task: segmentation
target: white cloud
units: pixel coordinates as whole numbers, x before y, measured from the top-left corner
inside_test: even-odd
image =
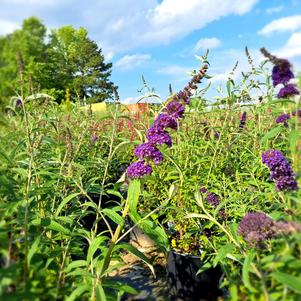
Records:
[[[18,24],[19,23],[14,22],[1,19],[0,20],[0,35],[4,35],[9,33],[13,31],[19,27]]]
[[[294,31],[300,28],[301,28],[301,15],[295,15],[293,16],[285,17],[274,20],[270,23],[263,27],[258,33],[261,35],[265,35],[267,36],[272,34],[273,33],[277,32]]]
[[[148,54],[137,54],[139,53],[131,55],[126,55],[124,56],[115,63],[115,66],[120,69],[125,70],[132,69],[144,63],[149,60],[150,60],[151,56]]]
[[[188,74],[192,69],[189,69],[189,68],[177,65],[172,65],[168,66],[161,68],[157,70],[157,73],[174,76],[176,76],[178,77],[182,75]]]
[[[199,40],[196,44],[194,48],[195,53],[196,52],[200,50],[203,50],[216,48],[220,46],[221,45],[221,41],[218,38],[214,37],[212,38],[203,38]]]
[[[234,14],[241,15],[251,10],[258,0],[247,0],[243,1],[235,0],[186,0],[185,2],[181,0],[163,0],[149,15],[148,19],[152,30],[151,30],[144,35],[144,40],[150,42],[168,42],[174,39],[183,37],[193,31],[204,27],[209,23],[222,17],[227,15]]]
[[[160,2],[157,0],[145,0],[141,1],[133,0],[117,0],[113,1],[107,0],[98,1],[88,0],[84,1],[76,0],[67,0],[63,1],[55,0],[47,0],[43,1],[33,0],[0,0],[0,18],[20,24],[24,18],[35,15],[42,19],[48,27],[52,28],[70,24],[76,27],[82,26],[88,29],[89,34],[93,40],[98,41],[104,52],[114,54],[130,50],[142,46],[162,45],[183,37],[196,30],[203,28],[212,22],[228,15],[241,15],[250,11],[259,0],[185,0],[164,0]]]
[[[279,13],[279,12],[283,11],[284,7],[283,5],[279,5],[281,6],[271,7],[266,9],[266,13],[269,14]]]
[[[292,34],[286,44],[281,48],[276,51],[277,55],[281,57],[288,58],[301,57],[301,32],[296,32]]]

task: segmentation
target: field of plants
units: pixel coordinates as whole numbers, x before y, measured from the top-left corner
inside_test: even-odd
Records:
[[[21,95],[14,99],[0,116],[0,300],[98,300],[134,300],[140,289],[114,276],[126,263],[123,256],[129,253],[138,258],[151,273],[150,278],[156,275],[157,257],[131,243],[130,233],[138,229],[153,240],[155,252],[163,256],[170,300],[200,301],[207,300],[297,301],[301,299],[301,159],[301,105],[298,85],[288,61],[271,55],[267,50],[261,49],[266,59],[256,67],[246,49],[249,67],[236,82],[230,76],[224,88],[225,92],[214,100],[206,98],[210,68],[207,56],[201,57],[197,71],[191,73],[191,79],[182,90],[172,94],[158,106],[151,106],[149,111],[138,118],[127,113],[120,104],[111,103],[106,110],[99,113],[81,109],[78,103],[64,102],[59,104],[50,98],[31,99]],[[162,296],[146,300],[168,300]]]

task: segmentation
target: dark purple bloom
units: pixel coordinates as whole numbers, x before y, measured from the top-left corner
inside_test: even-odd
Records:
[[[95,133],[93,133],[91,139],[94,144],[99,138]]]
[[[177,93],[177,97],[178,99],[182,99],[185,103],[185,104],[189,104],[190,102],[190,98],[188,97],[190,97],[188,92],[184,90],[185,91],[181,91]]]
[[[279,191],[294,191],[298,190],[298,184],[295,178],[296,177],[292,175],[290,176],[279,176],[281,177],[277,178],[276,185],[276,190]]]
[[[274,226],[274,221],[269,217],[265,214],[260,212],[252,212],[246,214],[241,221],[238,227],[238,234],[243,236],[246,241],[251,245],[255,246],[263,242],[267,239],[271,238],[275,235]]]
[[[220,135],[218,131],[214,130],[214,139],[218,139]]]
[[[144,176],[145,175],[150,175],[152,172],[152,167],[149,165],[145,164],[145,162],[143,161],[133,162],[127,169],[127,171],[126,173],[129,179],[130,178],[140,178]]]
[[[22,105],[22,100],[21,99],[17,99],[15,104],[15,108],[20,108]]]
[[[278,61],[277,59],[277,64],[273,67],[272,71],[272,75],[273,85],[274,87],[278,85],[279,84],[287,84],[293,77],[294,79],[294,75],[290,68],[291,68],[291,65],[288,60],[284,59],[279,59]]]
[[[262,154],[262,162],[269,167],[270,171],[270,179],[276,181],[276,189],[279,191],[297,190],[298,186],[296,181],[294,172],[285,156],[280,151],[276,150],[268,150]]]
[[[146,136],[149,142],[155,145],[159,145],[166,144],[169,146],[170,146],[172,145],[172,141],[170,136],[167,132],[156,126],[153,126],[148,129]]]
[[[211,205],[215,207],[217,207],[220,203],[219,196],[216,194],[208,191],[206,187],[202,186],[200,189],[200,191],[201,193],[206,194],[205,200]]]
[[[214,193],[208,192],[206,197],[206,201],[211,205],[215,207],[217,207],[218,206],[220,202],[219,197],[218,195]]]
[[[173,100],[169,102],[166,107],[166,110],[168,114],[175,118],[179,118],[183,117],[183,116],[185,109],[184,105],[180,102],[176,100]]]
[[[288,125],[287,121],[290,119],[290,114],[281,114],[283,115],[279,115],[276,119],[276,123],[283,123],[283,125],[287,127]]]
[[[292,115],[294,116],[301,117],[301,109],[298,110],[293,112]]]
[[[171,116],[167,114],[159,114],[155,121],[154,120],[153,126],[155,126],[160,128],[163,130],[167,128],[176,129],[177,129],[178,125],[177,124],[177,120]]]
[[[275,177],[280,176],[287,175],[291,175],[292,170],[291,169],[289,163],[286,158],[281,151],[272,149],[266,151],[262,153],[262,163],[263,163],[268,166],[271,171],[271,172],[275,171]]]
[[[287,98],[294,95],[299,95],[300,93],[296,85],[292,84],[287,84],[282,88],[280,89],[277,95],[278,98]]]
[[[201,187],[200,190],[201,193],[207,193],[208,191],[206,187]]]
[[[163,156],[161,152],[152,144],[149,142],[147,142],[140,145],[135,148],[134,153],[140,160],[147,159],[154,160],[152,161],[156,164],[160,164],[163,160]]]
[[[246,111],[245,113],[244,111],[240,119],[240,121],[239,128],[242,129],[243,129],[246,123],[247,115]]]

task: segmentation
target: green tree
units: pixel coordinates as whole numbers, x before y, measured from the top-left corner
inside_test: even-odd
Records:
[[[37,64],[45,61],[45,53],[46,47],[45,43],[46,29],[39,19],[31,17],[23,21],[22,28],[0,39],[0,79],[1,83],[0,94],[1,101],[3,102],[13,95],[20,94],[30,94],[39,88],[36,80]]]
[[[38,18],[31,17],[23,21],[22,28],[12,33],[0,38],[0,105],[6,104],[13,95],[22,95],[26,96],[38,92],[45,92],[55,97],[59,102],[65,98],[66,90],[70,91],[72,100],[87,98],[89,102],[99,102],[111,98],[116,88],[113,83],[109,80],[112,68],[112,63],[105,63],[104,57],[101,50],[95,42],[88,38],[88,32],[83,28],[75,29],[71,26],[65,26],[53,31],[50,35],[47,43],[45,42],[46,34],[46,28]]]
[[[89,39],[87,31],[83,28],[75,29],[71,26],[64,26],[57,30],[53,30],[51,34],[47,51],[48,61],[48,77],[49,89],[54,88],[59,92],[62,98],[65,93],[66,88],[70,89],[72,98],[89,98],[89,102],[100,102],[112,98],[115,87],[113,83],[109,80],[111,73],[112,63],[105,63],[101,50],[95,42]]]

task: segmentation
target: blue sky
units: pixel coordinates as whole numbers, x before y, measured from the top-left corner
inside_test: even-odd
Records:
[[[0,36],[20,27],[23,19],[33,15],[40,18],[48,28],[55,28],[65,25],[72,25],[77,28],[82,26],[88,30],[90,37],[96,41],[102,49],[107,61],[113,62],[112,80],[118,85],[121,98],[124,102],[134,102],[143,95],[138,90],[143,86],[141,76],[143,75],[150,88],[154,87],[156,91],[163,99],[168,93],[168,85],[171,84],[174,91],[181,89],[189,78],[187,72],[198,68],[200,63],[194,55],[202,55],[209,47],[210,75],[215,75],[212,80],[212,86],[223,83],[236,61],[239,61],[238,73],[248,69],[243,47],[248,46],[255,62],[260,62],[259,48],[263,46],[278,56],[289,58],[293,63],[296,72],[301,71],[301,0],[135,0],[4,0],[0,0]]]

